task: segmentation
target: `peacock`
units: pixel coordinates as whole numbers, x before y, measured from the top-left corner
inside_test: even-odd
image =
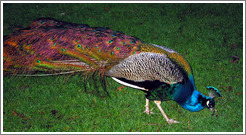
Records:
[[[8,36],[4,37],[3,54],[3,68],[5,73],[18,74],[24,75],[41,73],[54,75],[59,74],[67,74],[76,72],[85,74],[94,73],[101,77],[110,77],[117,82],[123,85],[144,91],[146,98],[145,113],[150,114],[153,112],[149,108],[149,102],[154,101],[164,117],[169,124],[175,123],[179,123],[178,121],[168,118],[161,106],[161,102],[171,100],[176,102],[185,109],[192,112],[196,112],[206,108],[210,109],[215,114],[215,97],[221,97],[219,90],[212,86],[208,86],[209,96],[205,96],[196,90],[191,67],[185,58],[175,51],[167,47],[146,43],[135,37],[127,35],[121,32],[115,31],[108,28],[96,27],[91,27],[86,24],[78,24],[61,21],[51,18],[41,18],[34,21],[27,27],[19,29]]]

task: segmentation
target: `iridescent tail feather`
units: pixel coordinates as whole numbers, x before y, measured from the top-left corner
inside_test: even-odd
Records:
[[[82,72],[86,74],[98,71],[97,73],[101,76],[113,66],[123,59],[132,54],[136,53],[136,46],[142,42],[136,38],[118,32],[103,28],[97,28],[99,27],[92,28],[87,25],[83,25],[63,22],[48,18],[43,19],[39,19],[35,21],[28,27],[17,31],[8,36],[4,40],[4,71],[15,74],[26,74],[38,71],[42,71],[48,74],[60,74],[78,72]]]

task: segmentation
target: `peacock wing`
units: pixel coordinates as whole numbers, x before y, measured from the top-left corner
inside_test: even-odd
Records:
[[[174,62],[168,58],[165,54],[156,53],[148,52],[141,52],[141,53],[129,56],[129,57],[123,60],[118,64],[112,67],[105,75],[108,76],[120,79],[125,81],[125,80],[137,82],[144,82],[149,81],[153,82],[156,81],[164,83],[171,84],[172,84],[184,81],[185,75],[179,65]]]

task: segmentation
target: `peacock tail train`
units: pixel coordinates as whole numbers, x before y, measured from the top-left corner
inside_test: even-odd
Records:
[[[41,19],[34,21],[29,27],[17,31],[4,39],[4,70],[12,72],[33,71],[61,72],[68,71],[82,71],[86,72],[94,70],[99,70],[103,73],[108,69],[119,62],[119,61],[132,54],[137,53],[137,45],[141,44],[141,41],[135,38],[112,30],[101,28],[92,28],[87,25],[81,25],[59,21],[52,19]]]
[[[4,62],[4,71],[14,72],[33,71],[64,72],[62,71],[92,71],[92,69],[101,71],[102,75],[112,67],[117,64],[122,60],[133,54],[138,54],[141,52],[146,52],[163,53],[181,65],[191,75],[191,68],[185,59],[177,53],[170,49],[154,45],[150,45],[141,41],[137,38],[115,31],[111,30],[107,28],[91,27],[87,25],[76,24],[59,21],[53,19],[45,18],[43,19],[39,19],[31,23],[29,27],[16,31],[4,39],[4,52],[3,56]]]

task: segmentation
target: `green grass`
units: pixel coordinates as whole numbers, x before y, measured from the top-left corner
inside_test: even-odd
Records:
[[[40,4],[4,4],[3,28],[4,35],[8,35],[18,26],[26,26],[33,20],[42,17],[51,17],[56,19],[75,23],[88,24],[93,27],[109,27],[114,30],[123,32],[129,35],[135,36],[146,42],[166,46],[175,50],[184,56],[192,66],[196,83],[196,89],[208,96],[208,92],[204,87],[212,85],[220,90],[223,97],[216,99],[216,108],[218,117],[212,117],[211,112],[207,109],[193,113],[185,110],[176,103],[172,101],[163,102],[162,106],[169,117],[182,122],[178,124],[168,125],[156,106],[151,102],[150,107],[154,109],[154,114],[150,115],[144,114],[145,97],[143,92],[130,88],[123,88],[122,91],[115,91],[120,85],[109,78],[107,90],[109,92],[109,96],[100,88],[94,87],[92,79],[83,80],[83,76],[76,75],[71,77],[65,76],[35,77],[19,77],[5,76],[3,80],[3,131],[6,132],[243,132],[243,58],[243,5],[241,4]],[[233,56],[239,56],[239,62],[232,62]],[[96,84],[101,85],[97,80]],[[87,85],[86,90],[83,84]]]

